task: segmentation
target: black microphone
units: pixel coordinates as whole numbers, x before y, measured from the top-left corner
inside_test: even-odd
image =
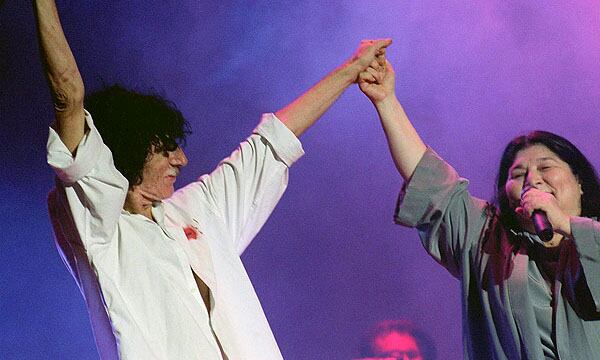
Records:
[[[531,220],[533,224],[536,233],[542,241],[546,242],[551,240],[554,234],[553,228],[549,221],[545,212],[541,210],[534,210],[531,216]],[[532,186],[526,186],[521,193],[521,199],[523,196]]]
[[[553,236],[554,231],[552,226],[548,220],[547,216],[545,212],[541,210],[534,210],[531,216],[531,220],[533,223],[536,233],[542,241],[547,242],[551,240]]]

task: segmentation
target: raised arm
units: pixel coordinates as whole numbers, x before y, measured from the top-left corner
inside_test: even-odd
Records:
[[[351,58],[328,75],[305,93],[284,108],[276,112],[276,116],[298,137],[303,133],[320,118],[323,114],[335,101],[344,91],[348,86],[357,81],[359,74],[366,69],[375,58],[377,54],[383,52],[386,47],[391,44],[391,39],[385,39],[381,40],[363,40],[359,47]]]
[[[84,85],[76,63],[63,32],[54,0],[34,0],[34,10],[36,18],[41,59],[52,97],[56,119],[56,130],[63,142],[73,155],[84,134],[85,127],[83,102],[84,94]]]
[[[416,167],[426,151],[426,146],[409,120],[395,94],[395,74],[391,65],[385,58],[385,52],[378,55],[376,61],[359,75],[359,86],[363,92],[373,103],[379,115],[395,165],[402,177],[406,180],[410,179]]]

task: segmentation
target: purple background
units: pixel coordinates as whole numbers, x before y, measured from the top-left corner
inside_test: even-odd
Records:
[[[175,102],[190,121],[194,130],[186,149],[191,162],[178,182],[180,186],[209,171],[253,129],[262,112],[274,111],[285,105],[350,56],[361,38],[388,37],[395,39],[387,54],[397,70],[397,94],[424,139],[472,182],[471,191],[479,197],[491,198],[498,157],[505,143],[516,134],[538,128],[556,132],[572,140],[597,165],[600,103],[600,15],[598,1],[398,1],[303,1],[299,2],[237,1],[59,1],[62,22],[89,91],[115,81],[141,89],[153,88]],[[243,258],[285,359],[349,359],[357,355],[359,336],[376,321],[385,318],[408,318],[420,324],[435,338],[442,359],[462,359],[459,283],[425,254],[415,232],[392,224],[392,215],[401,180],[392,163],[373,107],[356,87],[352,87],[302,139],[307,154],[291,171],[290,188]],[[53,111],[39,61],[31,6],[28,1],[7,1],[0,10],[0,164],[0,217],[3,230],[0,244],[0,359],[92,359],[97,357],[83,300],[56,252],[44,201],[54,179],[45,162],[45,142]]]

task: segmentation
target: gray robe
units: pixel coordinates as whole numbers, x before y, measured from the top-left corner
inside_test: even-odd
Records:
[[[493,206],[487,202],[471,196],[467,190],[468,181],[458,176],[455,170],[429,148],[409,181],[404,187],[399,197],[395,220],[399,224],[417,228],[423,244],[428,253],[461,282],[464,359],[545,359],[532,302],[531,281],[535,280],[531,270],[536,267],[528,255],[528,248],[537,237],[526,233],[514,234],[503,227],[497,220]],[[560,359],[600,359],[600,223],[589,218],[573,217],[571,221],[572,239],[564,239],[554,286],[554,329],[556,333],[556,346]]]

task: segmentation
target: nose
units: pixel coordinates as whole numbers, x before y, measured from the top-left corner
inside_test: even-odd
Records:
[[[188,162],[188,160],[183,150],[179,147],[177,147],[177,149],[170,153],[170,159],[171,165],[176,166],[186,166]]]
[[[538,171],[529,169],[526,173],[525,172],[524,179],[523,188],[530,187],[539,188],[539,185],[542,184],[542,180],[541,176]]]

